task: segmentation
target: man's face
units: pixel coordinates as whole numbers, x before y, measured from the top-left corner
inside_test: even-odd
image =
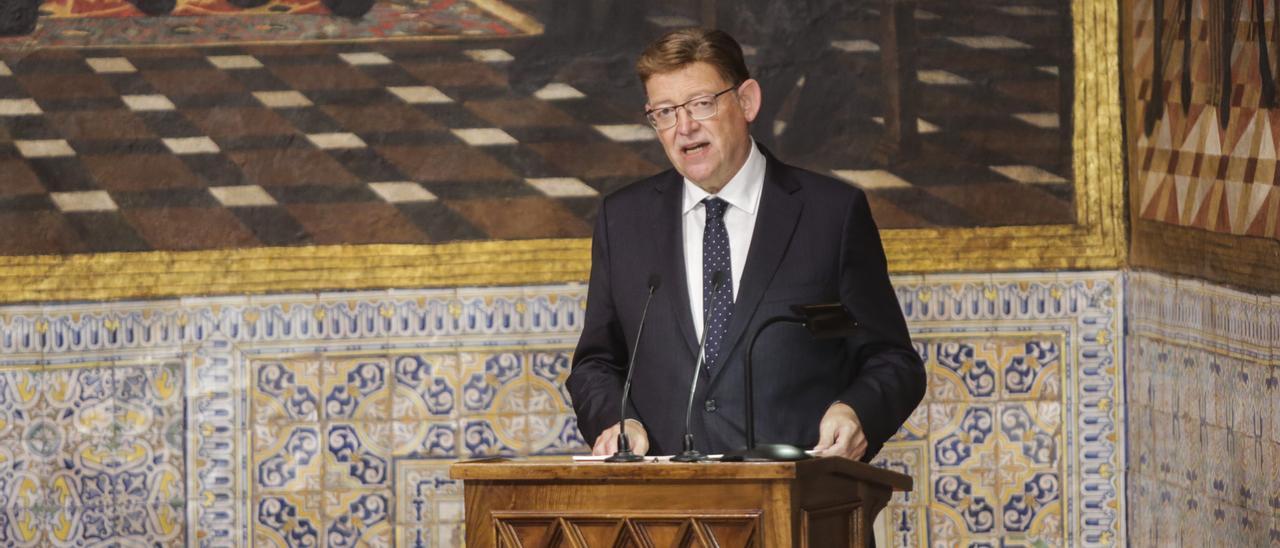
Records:
[[[656,131],[670,162],[685,177],[709,193],[717,193],[744,164],[750,152],[751,142],[748,124],[756,117],[760,103],[759,85],[753,80],[747,80],[735,90],[716,98],[716,115],[703,120],[694,120],[686,108],[676,109],[677,122],[674,127]],[[696,62],[671,72],[652,75],[645,84],[648,100],[646,110],[683,104],[693,98],[713,95],[731,86],[711,65],[703,62]]]

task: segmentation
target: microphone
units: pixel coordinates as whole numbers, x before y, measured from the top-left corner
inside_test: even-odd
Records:
[[[838,302],[807,305],[794,305],[790,308],[798,316],[778,316],[768,319],[760,325],[752,336],[746,350],[744,380],[746,447],[725,453],[720,460],[726,462],[757,461],[796,461],[810,458],[807,452],[800,448],[787,444],[767,444],[757,445],[755,439],[753,369],[752,356],[754,347],[760,336],[768,327],[780,323],[796,324],[806,328],[813,339],[829,339],[855,336],[861,326],[843,304]]]
[[[697,356],[695,360],[695,368],[689,394],[685,420],[685,432],[683,438],[683,451],[679,454],[672,457],[671,462],[697,462],[709,459],[706,455],[693,448],[694,439],[691,430],[691,419],[693,404],[699,377],[705,363],[705,344],[709,329],[709,318],[703,317],[704,323]],[[710,295],[703,298],[710,298],[710,306],[706,309],[714,311],[715,299],[725,278],[725,271],[715,271],[712,276],[712,286]]]
[[[655,273],[648,277],[648,294],[643,309],[629,361],[627,374],[624,385],[620,406],[620,433],[617,451],[604,462],[637,462],[642,461],[643,457],[633,452],[626,434],[626,404],[628,400],[640,340],[642,335],[648,308],[654,294],[661,284],[661,277]]]

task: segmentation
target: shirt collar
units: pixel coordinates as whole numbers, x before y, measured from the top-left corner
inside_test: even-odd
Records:
[[[747,159],[742,167],[721,190],[716,196],[726,201],[732,206],[751,214],[755,214],[763,187],[766,161],[753,139],[752,146]],[[703,200],[711,195],[685,177],[684,182],[684,194],[682,214],[687,214]]]

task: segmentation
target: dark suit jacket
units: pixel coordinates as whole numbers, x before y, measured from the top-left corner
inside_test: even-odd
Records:
[[[869,460],[908,417],[923,396],[926,381],[922,361],[912,347],[905,321],[889,280],[882,246],[864,192],[847,184],[779,162],[766,152],[767,170],[756,225],[728,330],[717,363],[698,382],[692,425],[698,450],[715,454],[745,446],[743,360],[750,336],[763,321],[778,315],[791,315],[790,305],[841,301],[864,327],[849,339],[813,340],[803,328],[787,324],[771,326],[754,350],[757,443],[790,443],[807,449],[818,442],[820,419],[832,402],[843,401],[855,410],[870,442],[865,460]],[[584,438],[589,444],[605,429],[617,422],[625,372],[652,273],[661,276],[661,287],[655,292],[637,354],[628,416],[642,421],[650,435],[650,454],[680,453],[687,404],[697,347],[686,282],[681,215],[683,184],[680,173],[670,170],[620,189],[602,200],[593,237],[592,264],[585,324],[567,384]]]

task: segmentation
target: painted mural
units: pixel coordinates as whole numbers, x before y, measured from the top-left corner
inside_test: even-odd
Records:
[[[1072,26],[1067,3],[1030,0],[1001,4],[920,1],[887,11],[874,3],[815,2],[726,4],[702,11],[676,4],[464,0],[17,0],[4,3],[0,44],[0,159],[6,183],[0,191],[0,226],[33,226],[0,243],[3,255],[192,250],[339,244],[408,243],[588,236],[598,196],[669,165],[640,114],[645,98],[629,66],[644,43],[670,27],[715,23],[739,35],[768,98],[755,136],[786,159],[867,189],[881,225],[888,228],[983,227],[1077,223],[1072,171]]]
[[[212,45],[231,43],[290,43],[338,40],[369,40],[413,38],[430,39],[489,36],[506,37],[537,33],[538,24],[498,1],[482,0],[416,2],[409,0],[195,0],[12,0],[3,7],[5,17],[0,17],[0,47],[14,48]]]

